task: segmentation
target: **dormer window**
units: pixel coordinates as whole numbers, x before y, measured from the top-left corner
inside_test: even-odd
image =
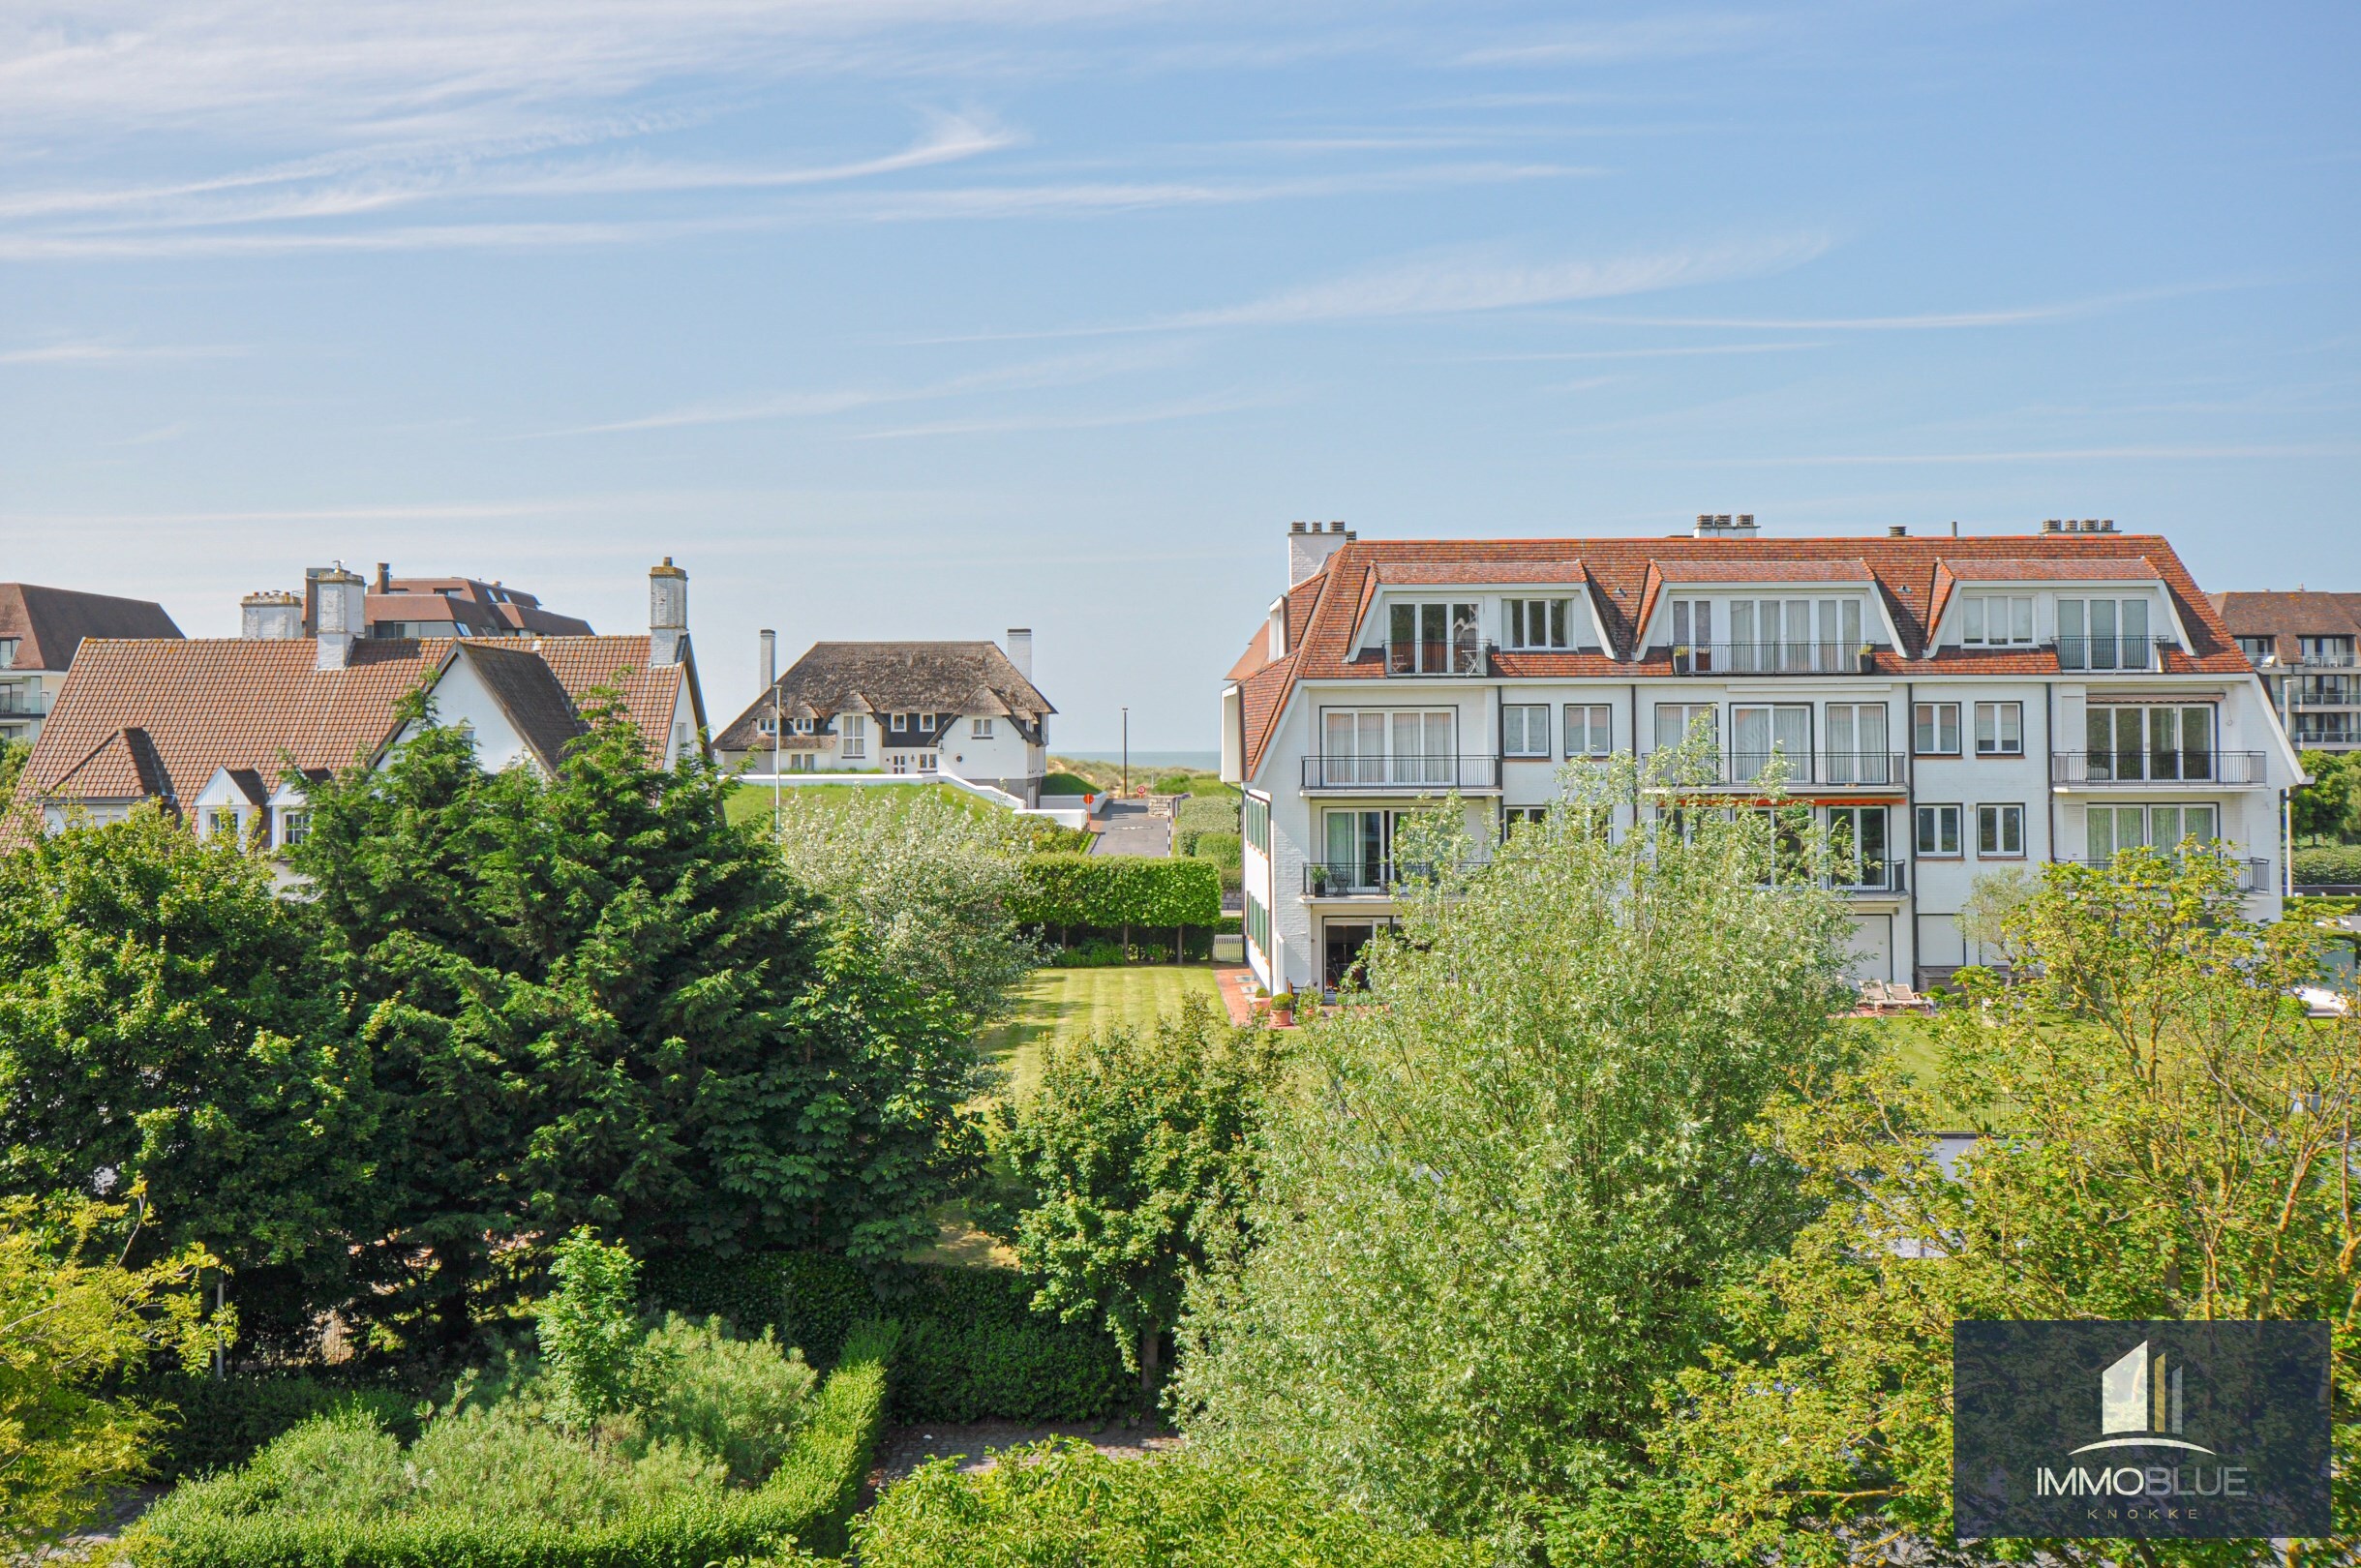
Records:
[[[1512,599],[1506,605],[1506,647],[1519,649],[1561,649],[1569,647],[1568,626],[1568,601],[1564,599]]]
[[[9,669],[15,667],[21,639],[14,638],[0,638],[0,669]]]
[[[1744,598],[1723,601],[1719,612],[1726,617],[1727,640],[1716,640],[1716,602],[1704,599],[1676,599],[1671,607],[1677,669],[1689,674],[1849,673],[1858,669],[1863,623],[1862,601],[1856,598],[1795,599]]]
[[[2030,647],[2033,643],[2033,601],[2030,595],[1970,594],[1964,597],[1961,608],[1962,625],[1961,642],[1963,647]]]
[[[1389,675],[1480,674],[1480,656],[1477,606],[1471,602],[1444,603],[1396,603],[1390,610],[1386,670]]]
[[[2114,670],[2146,671],[2154,666],[2154,646],[2149,635],[2149,600],[2143,598],[2061,598],[2058,603],[2058,657],[2061,670],[2109,671]]]

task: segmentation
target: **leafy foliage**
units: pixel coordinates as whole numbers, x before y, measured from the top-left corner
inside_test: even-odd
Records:
[[[2292,831],[2299,842],[2306,840],[2348,843],[2361,832],[2361,764],[2352,753],[2302,752],[2299,764],[2312,782],[2297,789],[2290,797]]]
[[[1659,1543],[1697,1541],[1721,1559],[1834,1565],[1891,1551],[1925,1561],[2116,1562],[2133,1554],[2128,1542],[1952,1543],[1951,1512],[1951,1327],[1960,1319],[2316,1319],[2332,1323],[2335,1541],[2291,1543],[2283,1558],[2266,1542],[2142,1542],[2142,1563],[2346,1562],[2361,1523],[2361,1239],[2349,1161],[2361,1090],[2361,1023],[2305,1020],[2283,992],[2312,972],[2311,931],[2289,922],[2259,929],[2243,918],[2232,867],[2209,857],[2130,851],[2107,870],[2052,865],[2038,895],[2010,916],[2011,940],[2027,957],[2012,984],[1967,970],[1962,1003],[1941,1014],[1942,1089],[1954,1103],[2002,1107],[1954,1180],[1929,1156],[1930,1098],[1890,1069],[1815,1083],[1778,1118],[1780,1142],[1827,1211],[1760,1278],[1732,1293],[1728,1338],[1680,1379],[1657,1449],[1672,1478],[1649,1529]],[[1566,1533],[1565,1561],[1641,1530],[1627,1518]]]
[[[1107,927],[1210,925],[1221,916],[1221,885],[1217,868],[1204,861],[1124,856],[1051,855],[1034,857],[1023,863],[1025,887],[1012,907],[1017,919],[1026,924]]]
[[[1568,769],[1569,797],[1500,848],[1489,865],[1464,869],[1463,812],[1425,813],[1405,857],[1438,867],[1435,883],[1406,890],[1402,939],[1376,943],[1368,960],[1370,1001],[1307,1027],[1300,1088],[1273,1107],[1249,1252],[1193,1292],[1173,1394],[1193,1441],[1217,1452],[1297,1457],[1315,1479],[1405,1523],[1527,1542],[1548,1511],[1623,1479],[1643,1459],[1656,1383],[1692,1360],[1718,1329],[1718,1280],[1781,1251],[1809,1214],[1788,1163],[1768,1155],[1753,1128],[1774,1096],[1826,1072],[1852,1049],[1831,1021],[1843,998],[1844,909],[1809,876],[1789,877],[1769,821],[1683,799],[1679,785],[1710,761],[1692,744],[1642,780],[1629,761]],[[1613,843],[1591,824],[1648,784],[1667,810]]]
[[[588,1227],[580,1227],[559,1245],[550,1272],[557,1287],[540,1303],[535,1325],[543,1367],[554,1387],[554,1402],[562,1420],[579,1427],[624,1406],[641,1380],[642,1335],[636,1313],[639,1264],[626,1249],[601,1244]]]
[[[10,1558],[53,1543],[88,1519],[112,1489],[143,1473],[160,1418],[139,1403],[105,1396],[108,1384],[160,1349],[194,1367],[234,1331],[234,1319],[205,1320],[196,1284],[198,1272],[218,1262],[199,1249],[185,1246],[143,1267],[126,1267],[112,1259],[126,1249],[127,1206],[89,1202],[45,1207],[22,1197],[0,1199],[0,1554]]]
[[[1357,1513],[1339,1508],[1283,1470],[1215,1462],[1191,1456],[1125,1462],[1101,1455],[1077,1438],[1010,1450],[985,1473],[962,1474],[947,1459],[930,1462],[886,1491],[854,1530],[860,1560],[869,1568],[967,1568],[976,1564],[1088,1564],[1103,1568],[1474,1568],[1495,1559],[1465,1543],[1390,1533]]]
[[[233,1374],[226,1378],[175,1371],[144,1376],[132,1385],[136,1396],[162,1418],[151,1474],[157,1480],[171,1481],[242,1464],[263,1446],[303,1422],[351,1403],[366,1406],[376,1424],[407,1437],[415,1436],[414,1401],[392,1387],[349,1383],[308,1373]]]
[[[1270,1033],[1230,1026],[1204,998],[1193,998],[1146,1031],[1114,1029],[1048,1048],[1039,1090],[1013,1114],[1003,1107],[1005,1148],[1028,1201],[1007,1229],[1019,1260],[1040,1286],[1034,1304],[1070,1323],[1099,1321],[1114,1338],[1127,1363],[1150,1381],[1161,1337],[1178,1318],[1185,1282],[1231,1234],[1254,1186],[1253,1150],[1266,1086],[1280,1070],[1281,1053]]]
[[[2292,857],[2293,881],[2302,886],[2361,886],[2361,846],[2320,846],[2296,849]]]

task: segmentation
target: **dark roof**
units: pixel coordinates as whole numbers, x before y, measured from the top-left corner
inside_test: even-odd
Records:
[[[471,641],[466,645],[471,662],[546,770],[555,771],[562,762],[567,745],[589,730],[567,691],[547,663],[529,648],[501,646],[499,642]]]
[[[25,584],[0,583],[0,640],[18,639],[14,668],[24,670],[63,671],[70,668],[77,646],[86,638],[180,638],[183,634],[159,603]]]
[[[1801,573],[1870,582],[1905,646],[1876,655],[1877,672],[1901,679],[1927,667],[1912,661],[1923,651],[1954,580],[1993,580],[1995,567],[2025,580],[2161,579],[2192,635],[2190,648],[2167,655],[2173,673],[2244,674],[2249,668],[2218,613],[2164,538],[2113,532],[1974,537],[1670,538],[1355,540],[1340,547],[1316,574],[1287,590],[1285,602],[1286,654],[1273,661],[1260,631],[1227,676],[1240,688],[1247,772],[1255,772],[1292,688],[1299,679],[1383,678],[1382,660],[1359,658],[1362,624],[1382,582],[1504,584],[1548,580],[1587,584],[1612,648],[1604,652],[1500,652],[1494,667],[1505,677],[1620,678],[1670,671],[1669,651],[1650,662],[1632,645],[1669,583],[1779,581]],[[2055,650],[1943,650],[1936,663],[1946,674],[2057,674]]]
[[[2361,593],[2297,590],[2292,592],[2233,591],[2210,595],[2211,602],[2233,636],[2245,638],[2270,638],[2282,665],[2293,663],[2300,655],[2299,636],[2341,635],[2361,637]]]
[[[843,712],[931,712],[948,716],[990,714],[1035,723],[1056,710],[994,642],[832,642],[815,644],[777,680],[778,702],[791,716],[805,709],[825,720]],[[734,751],[768,748],[769,741],[754,727],[774,706],[768,687],[713,741],[717,748]]]
[[[365,616],[373,626],[380,622],[446,623],[454,627],[453,635],[489,637],[506,635],[592,636],[590,622],[544,609],[535,595],[499,584],[461,577],[406,577],[371,583],[365,601]]]
[[[653,757],[660,758],[667,743],[682,686],[686,682],[694,730],[702,734],[707,724],[691,648],[684,647],[681,662],[665,665],[650,664],[650,638],[644,634],[537,637],[527,646],[546,663],[579,709],[589,705],[591,692],[610,689],[620,692],[624,707]]]

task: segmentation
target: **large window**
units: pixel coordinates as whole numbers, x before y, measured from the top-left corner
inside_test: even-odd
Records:
[[[2024,854],[2024,807],[2020,804],[1985,804],[1978,806],[1978,855],[1983,858],[2022,858]]]
[[[2021,756],[2023,752],[2022,715],[2023,708],[2019,701],[1974,704],[1975,744],[1978,756]]]
[[[1256,950],[1267,956],[1271,951],[1268,911],[1251,890],[1243,895],[1241,926],[1242,933]]]
[[[2305,635],[2299,637],[2299,653],[2304,662],[2312,665],[2331,667],[2351,667],[2354,663],[2354,638],[2350,635]]]
[[[1565,648],[1569,647],[1568,617],[1569,603],[1564,599],[1513,599],[1506,604],[1506,647],[1524,649]]]
[[[1806,783],[1812,779],[1811,734],[1811,708],[1807,705],[1732,705],[1732,740],[1729,752],[1730,779],[1737,783],[1754,782],[1771,765],[1775,756],[1782,761],[1787,780]]]
[[[1701,727],[1707,743],[1718,746],[1717,706],[1710,704],[1656,704],[1654,709],[1654,746],[1659,750],[1680,745],[1688,737],[1693,727]]]
[[[838,720],[841,742],[840,751],[843,758],[856,759],[866,757],[867,717],[861,714],[845,714]]]
[[[1865,704],[1830,703],[1826,711],[1826,755],[1822,758],[1821,776],[1827,783],[1889,784],[1896,782],[1894,762],[1888,748],[1888,710],[1883,703]]]
[[[1922,804],[1916,807],[1916,854],[1922,858],[1958,858],[1961,854],[1961,806],[1957,804]]]
[[[2149,600],[2144,597],[2124,599],[2061,599],[2058,604],[2058,656],[2061,669],[2097,671],[2119,670],[2142,671],[2151,667],[2154,649],[2149,631]]]
[[[1355,785],[1449,786],[1456,784],[1455,713],[1451,710],[1329,710],[1322,713],[1322,745],[1318,778],[1329,787]]]
[[[2220,838],[2219,808],[2210,804],[2136,804],[2133,805],[2091,805],[2086,813],[2086,855],[2094,862],[2104,862],[2122,850],[2147,846],[2169,850],[2177,847],[2186,837],[2208,843]]]
[[[1960,705],[1955,703],[1921,703],[1914,705],[1914,751],[1921,756],[1956,756],[1961,750]]]
[[[2213,751],[2214,716],[2212,707],[2135,707],[2093,704],[2086,712],[2087,778],[2094,782],[2157,781],[2208,781],[2218,776]]]
[[[1566,704],[1563,709],[1564,747],[1566,757],[1606,757],[1612,750],[1611,709],[1608,705]]]
[[[1391,606],[1386,669],[1392,675],[1465,674],[1481,673],[1477,606],[1472,603],[1402,603]]]
[[[1881,890],[1889,886],[1891,859],[1889,851],[1887,807],[1880,806],[1833,806],[1827,810],[1831,850],[1837,859],[1835,880],[1838,886]]]
[[[1323,861],[1312,869],[1312,892],[1364,892],[1380,890],[1401,880],[1393,861],[1394,833],[1403,813],[1387,810],[1332,810],[1323,814]]]
[[[1549,729],[1550,708],[1545,704],[1509,704],[1502,707],[1502,754],[1509,758],[1532,758],[1547,759],[1552,756]]]
[[[2032,597],[2020,595],[1966,594],[1961,605],[1961,643],[1967,648],[2031,646],[2034,640]]]
[[[1685,668],[1692,673],[1837,672],[1858,668],[1857,649],[1862,646],[1862,607],[1859,599],[1740,599],[1723,602],[1727,638],[1716,638],[1715,601],[1676,599],[1671,606],[1675,647],[1687,650]]]

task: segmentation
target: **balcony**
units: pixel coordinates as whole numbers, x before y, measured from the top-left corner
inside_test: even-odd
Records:
[[[1793,885],[1800,880],[1810,880],[1812,884],[1849,897],[1881,898],[1901,896],[1907,893],[1907,862],[1897,859],[1872,861],[1849,879],[1845,875],[1808,879],[1784,876],[1771,883]]]
[[[1752,641],[1674,646],[1670,650],[1676,676],[1856,675],[1873,673],[1875,648],[1867,646],[1850,648],[1836,643],[1808,642]]]
[[[1462,638],[1451,641],[1389,641],[1385,646],[1385,671],[1388,677],[1489,677],[1495,645]]]
[[[2300,717],[2292,728],[2291,739],[2299,748],[2321,746],[2346,746],[2361,744],[2361,728],[2351,723],[2336,724],[2306,724]],[[2350,719],[2352,715],[2335,715]]]
[[[2256,893],[2276,890],[2279,885],[2270,860],[2260,858],[2234,858],[2232,862],[2236,875],[2235,890],[2243,893]],[[2105,859],[2086,859],[2079,863],[2096,870],[2108,870],[2113,862]]]
[[[1433,883],[1438,870],[1435,862],[1386,859],[1360,859],[1341,862],[1307,862],[1303,868],[1303,895],[1308,898],[1379,898],[1389,896],[1392,889],[1407,884]],[[1463,868],[1483,862],[1470,860],[1463,863]]]
[[[2150,673],[2160,671],[2163,651],[2179,647],[2173,637],[2129,636],[2061,636],[2055,642],[2055,651],[2061,671]]]
[[[1672,788],[1762,789],[1774,762],[1784,764],[1786,790],[1865,789],[1890,790],[1901,788],[1906,776],[1907,753],[1897,752],[1831,752],[1789,754],[1775,751],[1769,753],[1729,752],[1715,758],[1713,775],[1693,786],[1685,781]]]
[[[2357,662],[2355,652],[2349,649],[2340,650],[2318,650],[2302,654],[2295,662],[2295,667],[2306,669],[2354,669]]]
[[[2287,687],[2287,701],[2291,708],[2314,707],[2338,708],[2351,707],[2361,702],[2361,686],[2346,678],[2335,677],[2313,677],[2294,679]]]
[[[2265,783],[2264,753],[2253,751],[2175,751],[2066,752],[2052,755],[2051,783],[2065,788],[2109,788],[2123,786],[2156,786],[2252,787]]]
[[[1301,788],[1307,793],[1424,794],[1497,792],[1500,789],[1500,759],[1490,756],[1413,755],[1368,757],[1304,757]]]

